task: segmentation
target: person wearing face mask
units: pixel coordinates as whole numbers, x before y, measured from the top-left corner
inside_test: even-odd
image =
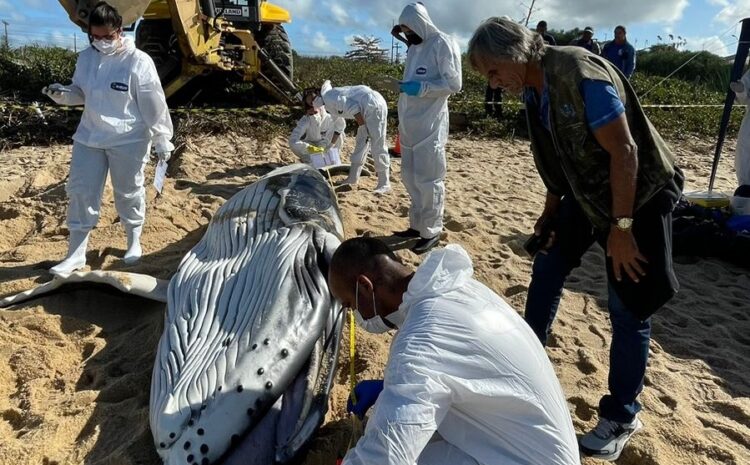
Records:
[[[341,184],[350,185],[356,185],[359,180],[369,145],[373,159],[378,180],[374,193],[379,194],[385,194],[391,191],[390,178],[390,159],[388,153],[386,141],[387,122],[387,103],[380,93],[364,85],[337,87],[332,87],[331,82],[326,79],[313,101],[313,105],[319,108],[325,106],[326,111],[332,115],[335,127],[340,127],[344,119],[354,119],[358,126],[355,142],[355,147],[350,158],[351,166],[348,178]],[[333,145],[338,142],[339,136],[334,134],[332,141]]]
[[[345,122],[343,118],[334,118],[326,111],[324,106],[316,107],[316,91],[308,88],[304,93],[303,101],[305,109],[305,114],[298,122],[289,139],[290,149],[305,163],[309,163],[311,154],[322,152],[332,147],[342,150],[344,138]]]
[[[49,271],[53,274],[63,276],[84,267],[86,263],[86,249],[91,231],[98,221],[101,199],[108,170],[114,192],[115,205],[127,236],[127,248],[123,260],[127,264],[136,262],[142,254],[140,242],[145,216],[144,170],[152,145],[160,161],[167,162],[174,147],[170,141],[173,135],[173,126],[154,62],[146,53],[136,49],[132,39],[122,35],[122,18],[114,8],[105,2],[99,2],[89,14],[89,37],[92,45],[79,54],[71,85],[65,86],[56,82],[41,91],[59,105],[85,106],[80,123],[74,136],[70,173],[66,188],[69,200],[67,223],[70,233],[68,254],[64,260]]]
[[[645,115],[634,90],[624,75],[610,62],[579,47],[547,47],[539,35],[511,20],[491,17],[480,25],[469,42],[468,54],[471,64],[496,87],[523,94],[534,162],[546,189],[545,206],[534,228],[544,251],[535,255],[524,316],[544,345],[552,328],[566,278],[581,262],[581,257],[597,241],[606,252],[606,273],[608,285],[608,307],[612,330],[608,392],[600,400],[598,425],[580,438],[582,453],[604,460],[616,460],[633,434],[643,427],[638,415],[641,408],[638,397],[643,388],[648,358],[652,315],[675,295],[679,287],[672,260],[672,211],[681,194],[684,178],[671,150]]]
[[[462,86],[462,73],[461,54],[457,42],[434,25],[424,5],[420,3],[413,3],[406,6],[399,17],[399,24],[392,30],[392,34],[408,44],[407,54],[398,102],[399,132],[402,160],[402,179],[411,199],[409,211],[409,229],[393,233],[398,237],[419,239],[411,250],[418,254],[423,253],[438,244],[443,227],[446,165],[445,148],[448,136],[449,115],[447,102],[450,95],[459,92]]]
[[[362,417],[369,408],[373,408],[363,436],[343,460],[344,465],[376,464],[393,465],[482,465],[511,464],[578,465],[580,461],[572,423],[561,387],[544,350],[527,324],[502,298],[474,278],[471,259],[463,248],[455,244],[433,251],[415,271],[402,264],[385,243],[377,239],[361,237],[343,241],[331,259],[328,280],[332,295],[346,307],[353,308],[358,324],[365,330],[374,334],[396,329],[383,379],[360,382],[355,389],[356,403],[350,399],[349,410]]]

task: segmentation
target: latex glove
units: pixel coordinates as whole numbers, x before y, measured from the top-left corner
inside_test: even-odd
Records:
[[[169,151],[159,151],[161,152],[156,152],[157,157],[159,162],[168,162],[171,157],[171,152]]]
[[[42,93],[60,105],[64,100],[64,93],[65,93],[71,90],[59,83],[55,83],[50,85],[43,88]]]
[[[421,90],[421,82],[415,81],[400,82],[400,91],[410,96],[418,96]]]
[[[307,149],[307,153],[310,154],[322,153],[326,151],[327,150],[323,147],[319,147],[311,144],[308,144]]]
[[[746,91],[744,84],[739,81],[735,81],[730,83],[730,89],[737,94],[742,94]]]
[[[358,403],[353,404],[350,396],[347,402],[347,412],[353,413],[362,419],[369,408],[373,406],[384,387],[384,383],[383,380],[366,380],[358,383],[354,389],[354,394]]]

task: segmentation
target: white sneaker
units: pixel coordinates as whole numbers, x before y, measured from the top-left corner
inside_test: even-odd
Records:
[[[614,461],[618,459],[630,437],[644,426],[637,416],[629,423],[622,423],[609,420],[605,418],[601,418],[594,429],[579,439],[579,444],[582,454],[602,460],[610,461]]]
[[[127,244],[127,250],[123,258],[124,263],[128,264],[132,264],[138,261],[142,255],[142,249],[140,243],[140,239],[142,232],[142,226],[130,227],[126,226]]]
[[[69,238],[69,249],[66,258],[60,263],[50,269],[49,272],[53,275],[61,277],[66,277],[75,271],[82,269],[86,264],[86,251],[89,233],[80,231],[71,231]]]

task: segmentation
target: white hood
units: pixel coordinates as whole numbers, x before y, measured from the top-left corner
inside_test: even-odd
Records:
[[[440,296],[452,291],[463,288],[473,275],[473,268],[471,259],[467,253],[460,245],[451,244],[442,249],[438,249],[430,253],[424,262],[420,265],[408,286],[401,305],[409,307],[422,300]]]
[[[431,36],[439,32],[437,28],[433,23],[426,9],[422,4],[416,3],[411,3],[404,8],[399,18],[399,24],[406,26],[417,34],[425,41]]]

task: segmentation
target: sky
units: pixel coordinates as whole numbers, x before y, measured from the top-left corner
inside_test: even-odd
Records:
[[[593,26],[597,40],[611,40],[613,27],[619,24],[627,26],[629,40],[638,49],[669,40],[669,34],[686,40],[686,50],[707,50],[718,55],[725,56],[735,53],[740,29],[739,21],[750,16],[750,0],[536,0],[529,22],[533,27],[538,20],[547,20],[550,29],[569,29],[577,27]],[[368,35],[382,38],[382,47],[390,49],[391,39],[389,33],[401,10],[408,2],[401,0],[276,0],[275,3],[290,10],[294,21],[286,26],[294,48],[302,55],[342,55],[354,35]],[[86,36],[69,21],[65,12],[57,0],[0,0],[0,19],[8,22],[8,36],[12,46],[35,42],[80,49],[86,45]],[[453,35],[464,49],[474,29],[485,17],[506,15],[519,20],[526,17],[531,0],[422,0],[438,28]],[[5,32],[0,28],[0,38]]]

